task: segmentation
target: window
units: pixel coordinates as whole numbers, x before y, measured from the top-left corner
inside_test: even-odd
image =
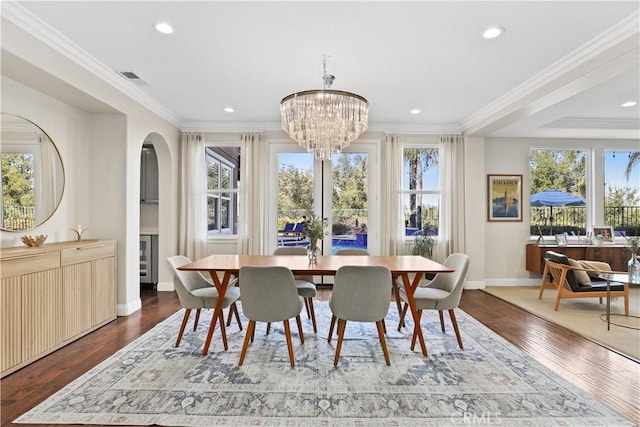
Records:
[[[566,150],[532,149],[530,153],[530,190],[532,199],[540,199],[540,202],[531,202],[530,230],[531,235],[537,235],[541,232],[546,235],[550,235],[566,233],[570,235],[586,235],[586,214],[587,150]]]
[[[2,162],[2,193],[3,197],[2,212],[2,228],[9,230],[24,230],[26,229],[36,227],[35,208],[34,161],[34,155],[29,153],[8,153],[4,152],[0,154]],[[4,150],[7,149],[5,144]]]
[[[205,149],[207,166],[207,208],[208,236],[237,234],[237,222],[238,210],[237,206],[238,196],[240,153],[240,147],[207,146]]]
[[[403,154],[403,173],[402,194],[405,228],[405,235],[412,236],[424,234],[437,236],[439,225],[440,189],[439,180],[439,155],[438,148],[434,146],[418,145],[406,145]]]
[[[612,226],[616,232],[623,233],[630,236],[640,236],[640,152],[620,151],[604,151],[604,211],[605,225]]]

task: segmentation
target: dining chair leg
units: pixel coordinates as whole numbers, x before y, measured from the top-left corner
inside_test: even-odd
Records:
[[[243,329],[239,314],[239,313],[236,302],[234,302],[230,307],[229,314],[227,320],[226,326],[229,327],[231,323],[232,319],[232,314],[235,315],[236,320],[238,324],[239,330],[242,331]]]
[[[314,333],[318,334],[317,333],[317,327],[315,313],[313,301],[313,298],[309,297],[308,300],[310,312],[310,316],[312,323]]]
[[[460,349],[463,349],[463,345],[461,337],[456,319],[455,314],[453,309],[449,309],[449,313],[453,326],[457,339]]]
[[[381,320],[376,322],[379,338],[383,351],[385,359],[386,364],[389,366],[390,364],[390,360],[386,343],[385,336],[383,321],[384,320]]]
[[[335,315],[332,315],[328,337],[328,341],[330,344],[332,337],[336,321],[336,319],[337,319]]]
[[[309,306],[309,300],[308,298],[304,298],[304,304],[306,312],[307,312],[308,318],[311,318],[311,314]]]
[[[221,333],[224,349],[225,351],[228,350],[228,346],[226,334],[226,328],[225,326],[223,313],[224,312],[220,311],[219,318]]]
[[[296,317],[296,321],[300,338],[301,342],[301,344],[304,344],[304,336],[303,334],[302,323],[300,315],[297,315]]]
[[[381,320],[384,333],[385,334],[387,333],[386,328],[386,324],[384,319]]]
[[[443,311],[441,310],[438,311],[441,327],[442,332],[445,333],[445,327]]]
[[[338,319],[338,342],[336,347],[336,351],[334,359],[334,366],[337,366],[338,364],[340,354],[344,336],[344,334],[346,327],[346,320],[340,319]]]
[[[175,347],[178,347],[180,343],[183,334],[191,312],[191,309],[185,309],[185,313],[183,317],[183,319],[179,332],[176,342]]]
[[[255,321],[253,320],[249,320],[249,322],[246,333],[242,348],[238,366],[242,366],[246,353],[249,342],[252,339],[255,327]]]
[[[392,290],[396,304],[399,318],[401,318],[402,314],[402,303],[399,291],[398,285],[395,280],[396,279],[392,279]]]
[[[269,335],[270,331],[270,326],[271,326],[270,322],[267,322],[266,333],[266,335]]]
[[[201,309],[197,309],[196,312],[194,324],[193,329],[193,331],[196,331],[199,320]]]
[[[417,328],[421,328],[421,322],[422,310],[418,310],[417,313],[417,318],[415,323],[414,328],[411,346],[411,347],[412,352],[415,348],[415,346],[417,338]]]
[[[284,325],[286,341],[287,343],[288,351],[290,362],[291,368],[295,367],[295,361],[293,351],[292,341],[289,323],[289,319],[283,321]],[[296,317],[299,318],[299,316]]]
[[[401,331],[402,327],[406,326],[405,325],[405,320],[404,322],[409,305],[408,303],[404,303],[404,304],[400,318],[398,327],[398,331]]]

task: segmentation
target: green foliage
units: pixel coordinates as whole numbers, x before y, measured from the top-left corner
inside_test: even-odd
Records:
[[[537,193],[549,189],[556,189],[568,193],[578,195],[582,197],[586,197],[586,152],[573,150],[556,151],[555,150],[531,150],[530,158],[531,180],[531,194]]]
[[[31,207],[35,206],[35,197],[33,167],[33,155],[19,153],[13,154],[5,154],[1,155],[2,167],[2,184],[3,202],[4,206],[26,206]]]
[[[359,154],[355,156],[340,156],[337,163],[334,167],[332,173],[333,185],[333,210],[354,209],[367,209],[367,197],[368,185],[367,174],[367,159]]]
[[[294,210],[308,211],[312,210],[313,204],[313,176],[311,171],[300,169],[292,165],[288,165],[280,170],[279,177],[279,195],[278,193],[279,208],[281,211]]]
[[[325,229],[328,222],[326,218],[321,218],[311,215],[307,215],[307,219],[304,224],[302,235],[309,238],[313,245],[313,243],[323,239],[325,235]]]
[[[439,151],[435,148],[406,148],[403,154],[405,162],[408,162],[409,166],[409,190],[423,190],[423,174],[430,166],[438,164],[439,158]],[[410,194],[410,204],[409,208],[411,212],[415,211],[417,206],[422,206],[422,194]]]
[[[636,189],[632,187],[628,187],[607,186],[607,192],[605,196],[605,207],[632,206],[636,206],[640,205],[640,195]]]
[[[640,152],[632,152],[629,157],[629,160],[627,165],[625,169],[625,173],[627,180],[628,180],[632,171],[635,167],[636,165],[640,163]]]
[[[433,254],[433,250],[437,242],[436,238],[425,234],[415,236],[415,240],[411,246],[411,251],[412,255],[419,255],[424,257],[431,258]]]

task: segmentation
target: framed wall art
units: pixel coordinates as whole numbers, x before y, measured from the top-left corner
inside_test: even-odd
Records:
[[[488,210],[488,221],[522,221],[522,175],[487,175],[488,187],[488,198],[487,202]]]

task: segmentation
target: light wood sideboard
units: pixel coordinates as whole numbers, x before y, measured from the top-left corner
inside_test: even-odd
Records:
[[[0,321],[0,376],[3,377],[100,327],[116,318],[116,242],[111,240],[84,240],[45,244],[36,248],[20,247],[4,248],[0,249]]]
[[[602,261],[608,263],[614,271],[627,271],[627,261],[631,258],[631,253],[628,247],[621,245],[606,244],[601,246],[593,245],[574,245],[562,246],[548,245],[526,244],[526,269],[531,272],[542,273],[544,269],[544,257],[547,251],[552,251],[565,254],[567,257],[579,260],[587,260]]]

